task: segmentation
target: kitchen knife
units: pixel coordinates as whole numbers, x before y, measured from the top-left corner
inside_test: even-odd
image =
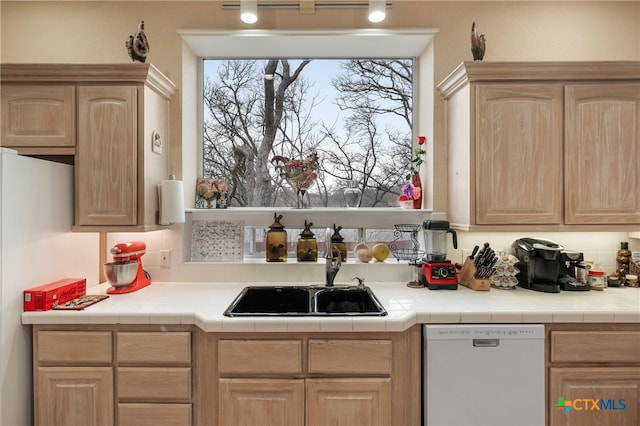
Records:
[[[478,254],[474,261],[474,265],[475,264],[477,268],[480,264],[485,255],[486,250],[489,246],[489,243],[485,242],[483,247]]]
[[[470,256],[470,259],[473,260],[478,252],[480,246],[476,245],[473,250]]]

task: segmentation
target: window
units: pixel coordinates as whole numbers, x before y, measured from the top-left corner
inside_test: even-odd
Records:
[[[225,177],[230,181],[229,206],[295,206],[302,202],[311,207],[384,207],[395,206],[410,167],[412,149],[413,95],[413,58],[320,59],[205,59],[203,67],[203,174],[205,178]],[[345,196],[347,190],[355,196],[347,203]]]
[[[437,29],[386,30],[382,29],[342,30],[247,30],[231,31],[197,30],[179,30],[186,47],[183,51],[183,67],[182,174],[185,184],[205,175],[203,157],[203,137],[204,123],[198,117],[204,117],[203,104],[200,94],[204,92],[203,70],[204,58],[214,58],[230,60],[245,60],[249,58],[266,61],[272,58],[299,58],[312,57],[316,60],[342,58],[362,59],[373,58],[412,59],[413,73],[413,134],[426,136],[432,142],[434,85],[433,76],[433,39]],[[306,218],[313,222],[319,238],[324,234],[323,229],[334,224],[342,225],[344,230],[353,229],[354,240],[366,230],[389,230],[399,223],[419,223],[430,215],[431,198],[432,190],[427,187],[433,183],[431,147],[427,146],[422,175],[426,178],[427,186],[426,210],[422,211],[360,207],[355,209],[325,207],[308,210],[251,207],[247,208],[209,211],[202,209],[191,209],[187,220],[243,220],[248,230],[254,228],[263,230],[272,222],[274,209],[285,215],[286,225],[295,241],[297,234],[292,230],[301,228]],[[283,204],[294,205],[292,198],[284,200],[285,193],[280,193]],[[282,182],[282,191],[291,189]],[[394,174],[403,175],[396,170]],[[413,142],[418,138],[412,136]]]

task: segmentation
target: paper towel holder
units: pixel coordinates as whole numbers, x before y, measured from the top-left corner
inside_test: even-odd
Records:
[[[168,180],[164,180],[157,186],[158,190],[158,209],[156,212],[156,224],[163,226],[170,225],[176,223],[185,223],[184,201],[182,181],[177,181],[175,175],[171,174]]]

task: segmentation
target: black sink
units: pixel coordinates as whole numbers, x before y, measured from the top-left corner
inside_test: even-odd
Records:
[[[251,286],[243,289],[223,314],[227,316],[233,317],[246,316],[381,316],[388,315],[386,311],[368,287],[348,286],[327,287],[323,286]]]
[[[278,286],[270,287],[245,287],[224,314],[230,316],[242,316],[279,315],[301,315],[308,314],[311,310],[309,294],[308,288],[304,287],[284,286]]]
[[[336,287],[317,291],[315,295],[314,311],[319,314],[337,315],[341,314],[350,315],[385,315],[386,312],[382,306],[377,300],[369,288],[351,287]]]

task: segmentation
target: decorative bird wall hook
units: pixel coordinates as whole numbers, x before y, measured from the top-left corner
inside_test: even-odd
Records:
[[[150,49],[149,45],[144,29],[144,21],[141,21],[135,34],[136,35],[130,35],[126,43],[127,50],[129,55],[133,61],[145,62]]]
[[[482,61],[484,57],[486,49],[486,41],[484,33],[478,36],[476,29],[476,25],[473,21],[471,32],[471,50],[473,57],[473,61]]]

